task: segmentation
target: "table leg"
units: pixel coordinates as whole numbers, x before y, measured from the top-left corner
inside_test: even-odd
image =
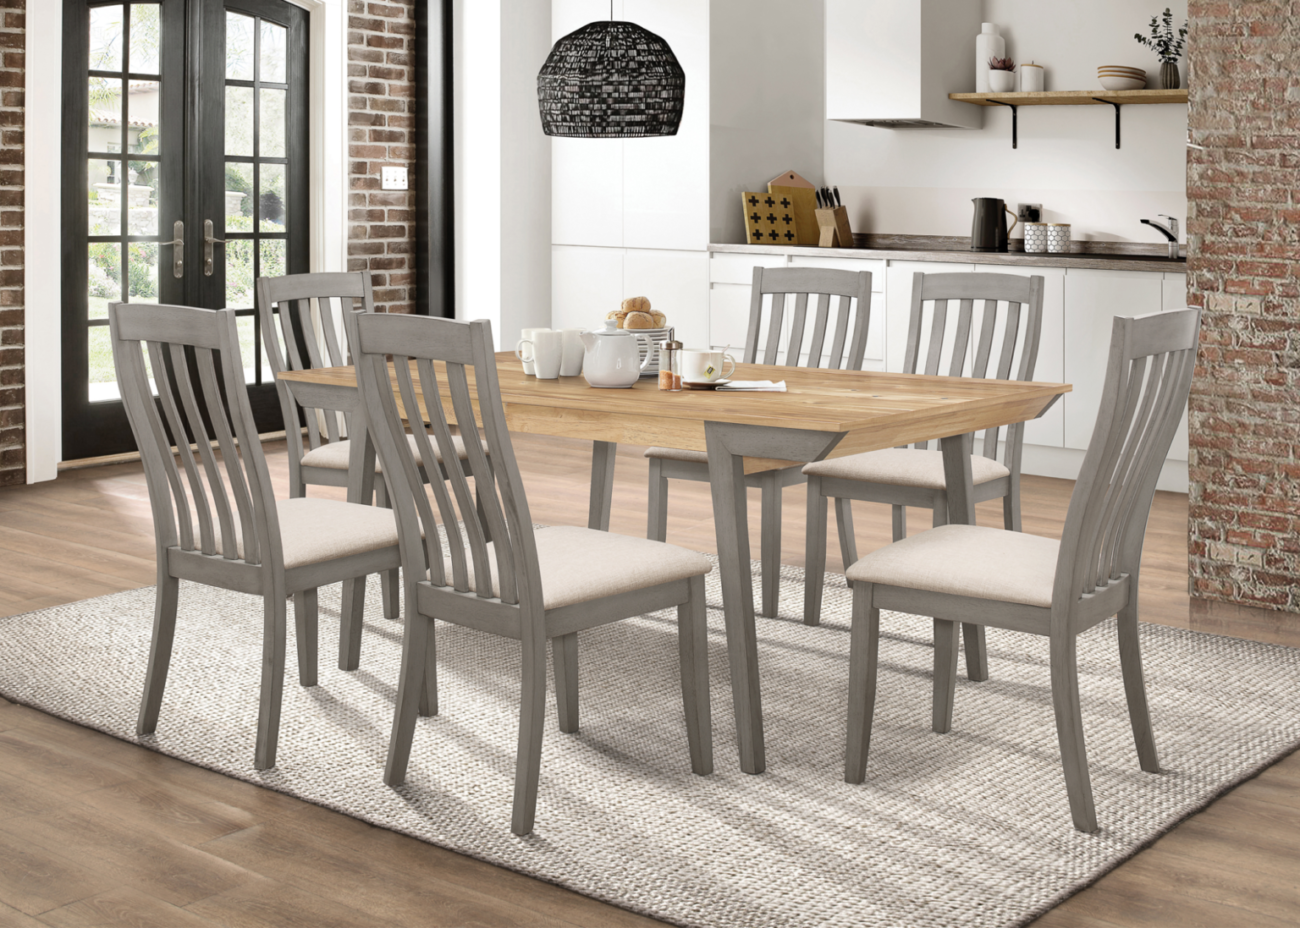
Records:
[[[723,442],[724,424],[706,422],[705,429],[730,669],[741,769],[746,773],[759,774],[765,771],[765,758],[748,528],[746,487],[742,455],[731,454]]]
[[[945,476],[950,524],[976,524],[975,506],[971,462],[973,437],[970,433],[942,439],[941,446],[945,469]],[[984,626],[968,623],[962,623],[968,679],[974,682],[987,681],[988,673]]]
[[[375,466],[375,451],[363,410],[357,408],[352,415],[351,452],[349,462],[349,474],[347,498],[349,502],[370,505],[374,494]],[[365,575],[351,580],[344,581],[342,587],[338,665],[341,670],[349,671],[358,669],[363,628]]]
[[[590,494],[588,527],[608,532],[612,503],[612,492],[617,444],[613,442],[593,441],[592,472]]]

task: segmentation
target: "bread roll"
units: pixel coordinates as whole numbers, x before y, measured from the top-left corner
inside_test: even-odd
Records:
[[[651,310],[651,305],[649,299],[643,296],[637,296],[624,299],[621,305],[621,309],[625,312],[636,312],[649,313]]]
[[[653,317],[649,313],[634,311],[628,313],[623,324],[623,328],[630,329],[651,329],[656,327]]]
[[[666,317],[663,313],[656,311],[652,311],[650,314],[654,322],[654,328],[664,328],[666,325]]]
[[[628,312],[623,310],[616,310],[607,314],[606,319],[609,320],[616,320],[618,329],[624,328],[625,322]]]

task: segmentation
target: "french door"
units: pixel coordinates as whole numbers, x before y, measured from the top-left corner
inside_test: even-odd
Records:
[[[255,278],[308,271],[308,157],[307,14],[284,0],[65,0],[63,151],[63,459],[75,459],[134,450],[134,443],[116,385],[107,324],[107,304],[113,301],[168,303],[237,310],[244,370],[260,431],[283,429],[254,305]]]

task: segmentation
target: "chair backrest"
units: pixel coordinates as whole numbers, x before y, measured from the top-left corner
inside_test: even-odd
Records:
[[[110,303],[108,310],[114,363],[125,409],[144,464],[160,558],[172,547],[254,564],[280,562],[279,531],[272,486],[245,385],[235,312],[168,305]],[[156,401],[150,386],[151,377],[157,385]],[[242,537],[242,559],[236,545]],[[212,447],[214,437],[220,453],[219,457]]]
[[[928,274],[914,273],[903,373],[1032,381],[1035,369],[1041,332],[1044,279],[1041,275],[1024,276],[1004,274],[964,273]],[[1007,464],[1018,463],[1024,423],[1008,426],[1006,449]],[[976,445],[976,451],[993,460],[997,456],[1000,428],[985,429],[982,443]],[[949,302],[956,301],[956,312],[950,312]],[[927,448],[928,441],[915,444],[915,448]],[[976,302],[983,304],[977,312]]]
[[[1054,606],[1064,607],[1062,615],[1084,595],[1126,574],[1135,577],[1139,566],[1146,525],[1159,474],[1187,403],[1199,336],[1200,309],[1185,309],[1131,318],[1115,317],[1103,395],[1094,430],[1069,507],[1063,531],[1054,590]]]
[[[492,598],[494,571],[502,602],[530,606],[540,622],[542,600],[535,537],[522,482],[506,426],[498,382],[491,326],[487,320],[468,322],[413,315],[350,313],[346,319],[357,365],[359,387],[396,513],[407,586],[418,580],[466,594],[471,568],[478,598]],[[475,486],[471,490],[463,467],[446,466],[448,480],[431,480],[427,493],[405,432],[408,424],[422,461],[433,461],[436,446],[446,462],[458,461],[448,416],[449,408],[462,436]],[[493,462],[472,437],[477,433],[475,410]],[[439,521],[446,529],[446,552],[436,527]],[[487,538],[493,539],[494,557],[488,555]],[[450,576],[444,568],[444,557],[450,558]],[[427,555],[427,571],[418,568]],[[418,412],[403,421],[404,411]]]
[[[743,362],[820,368],[860,370],[865,353],[870,319],[872,276],[870,272],[815,268],[765,268],[757,265],[753,271],[751,305]],[[795,295],[788,340],[783,349],[781,344],[787,295]],[[809,296],[815,297],[812,317],[808,312]],[[764,296],[769,296],[767,314],[764,313]],[[828,330],[831,335],[830,348],[825,347]],[[839,297],[838,307],[832,307],[833,297]]]
[[[346,365],[350,363],[345,336],[339,329],[344,312],[354,310],[358,300],[363,311],[374,312],[372,283],[367,273],[353,273],[322,273],[291,275],[277,278],[259,278],[256,283],[258,311],[263,342],[273,373]],[[310,449],[320,448],[323,438],[334,443],[349,432],[350,410],[330,410],[304,405],[289,385],[276,380],[291,449],[300,461],[304,452],[300,430],[294,427],[300,406],[304,411]]]

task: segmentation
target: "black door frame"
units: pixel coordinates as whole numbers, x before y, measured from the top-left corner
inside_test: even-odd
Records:
[[[450,319],[455,316],[454,91],[452,0],[431,0],[416,3],[416,244],[417,312]]]

